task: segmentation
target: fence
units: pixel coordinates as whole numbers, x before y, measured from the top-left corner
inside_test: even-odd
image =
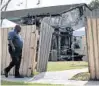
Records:
[[[51,45],[52,34],[54,31],[54,30],[51,26],[46,23],[42,22],[40,30],[40,38],[39,42],[40,40],[39,45],[38,58],[37,66],[37,70],[38,72],[42,72],[46,71],[47,67],[47,63],[48,63],[49,56]]]
[[[86,18],[87,18],[87,27],[86,29],[87,43],[88,57],[89,61],[89,68],[91,76],[91,79],[98,79],[99,81],[99,15],[98,17],[99,13],[99,10],[95,10],[91,12],[89,12],[89,13]]]
[[[21,34],[24,41],[24,43],[22,55],[22,60],[20,69],[20,73],[25,76],[31,76],[34,70],[35,66],[36,49],[37,43],[37,33],[36,26],[34,25],[30,26],[22,26],[22,29]],[[8,50],[8,42],[7,38],[8,32],[12,29],[10,28],[2,28],[1,31],[1,35],[2,39],[1,40],[2,44],[2,48],[1,51],[2,49],[1,62],[1,74],[4,74],[4,68],[8,66],[11,60],[10,57]],[[14,74],[14,67],[10,72],[9,74],[12,75]]]
[[[86,30],[86,39],[87,49],[89,64],[89,69],[91,77],[91,79],[95,79],[99,80],[99,10],[94,10],[96,11],[89,12],[85,11],[89,14],[87,15],[85,15],[87,20],[86,21],[86,27],[87,25]],[[37,65],[38,71],[43,72],[41,71],[46,71],[48,59],[49,55],[51,38],[52,37],[53,29],[51,26],[45,23],[42,23],[41,27],[41,31],[40,38],[41,36],[39,48],[38,61],[38,67]]]

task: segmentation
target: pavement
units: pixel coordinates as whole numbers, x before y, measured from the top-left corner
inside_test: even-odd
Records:
[[[89,70],[86,68],[82,69],[74,69],[70,70],[58,71],[54,72],[56,71],[52,72],[43,72],[39,74],[34,76],[35,77],[26,77],[22,79],[16,78],[12,77],[14,76],[8,76],[10,77],[6,78],[3,76],[2,75],[1,80],[12,81],[19,82],[22,81],[20,82],[31,83],[41,83],[46,84],[44,83],[49,84],[62,84],[66,86],[68,85],[73,86],[99,86],[99,81],[80,81],[70,80],[70,78],[71,78],[76,74],[80,73],[81,72],[86,72]]]

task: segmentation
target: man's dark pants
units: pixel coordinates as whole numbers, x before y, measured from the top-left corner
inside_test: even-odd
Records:
[[[5,68],[8,73],[11,69],[11,68],[15,66],[15,76],[19,76],[20,75],[19,70],[21,62],[22,54],[22,49],[21,49],[17,47],[15,47],[15,51],[13,51],[11,46],[9,45],[8,47],[10,55],[12,60],[7,68]]]

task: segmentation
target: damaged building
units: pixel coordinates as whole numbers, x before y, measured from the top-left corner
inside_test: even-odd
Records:
[[[44,22],[45,22],[51,26],[54,30],[53,34],[52,35],[51,47],[49,56],[49,60],[52,61],[65,60],[70,61],[72,60],[81,61],[84,54],[81,54],[77,52],[75,52],[75,48],[81,49],[79,43],[76,42],[76,37],[73,36],[73,31],[74,31],[80,28],[85,26],[85,22],[84,11],[87,6],[86,4],[76,4],[74,5],[66,5],[58,6],[46,7],[30,9],[11,11],[6,12],[6,15],[4,12],[2,18],[5,17],[9,19],[9,20],[21,25],[36,25],[38,32],[39,36],[40,35],[40,31],[41,23]],[[39,38],[38,40],[38,45],[37,50],[38,52],[39,42]],[[37,55],[38,57],[38,53],[37,51]]]
[[[38,72],[46,72],[47,70],[47,65],[49,60],[53,61],[64,60],[70,60],[74,61],[75,60],[77,61],[82,60],[82,57],[86,56],[86,51],[87,53],[88,62],[89,66],[90,78],[93,80],[99,80],[99,34],[98,36],[99,28],[99,9],[92,10],[85,4],[74,4],[72,5],[53,6],[49,7],[35,8],[19,10],[11,11],[1,12],[1,15],[2,19],[7,19],[21,25],[22,29],[21,34],[25,41],[23,50],[22,59],[22,63],[20,73],[25,76],[33,76],[33,74],[31,74],[35,72],[35,70]],[[2,38],[2,51],[1,60],[2,58],[1,67],[1,74],[5,74],[4,73],[3,69],[7,66],[7,63],[11,61],[7,48],[7,37],[8,31],[9,31],[13,28],[6,28],[8,27],[0,29]],[[82,27],[83,27],[87,28],[85,29],[86,35],[81,36],[75,36],[74,37],[73,32],[77,30]],[[14,74],[14,70],[11,70],[10,75]],[[38,40],[38,44],[37,42]],[[87,45],[87,49],[86,47]]]

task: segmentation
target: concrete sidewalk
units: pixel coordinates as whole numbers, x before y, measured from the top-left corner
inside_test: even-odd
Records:
[[[12,77],[13,76],[9,76],[9,78],[5,78],[3,75],[1,79],[4,80],[9,81],[13,81],[17,82],[22,81],[26,83],[42,83],[57,84],[61,84],[75,86],[85,86],[83,85],[92,86],[90,85],[95,86],[99,86],[99,81],[81,81],[69,80],[71,77],[78,73],[82,72],[86,72],[89,70],[86,68],[82,69],[78,69],[68,70],[63,71],[49,72],[44,72],[37,75],[31,78],[18,79],[17,77],[17,79]]]

